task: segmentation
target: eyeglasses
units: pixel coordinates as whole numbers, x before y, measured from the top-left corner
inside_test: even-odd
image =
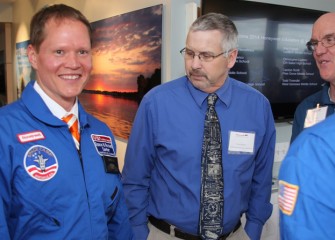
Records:
[[[184,57],[184,58],[188,60],[192,59],[196,56],[198,57],[200,61],[206,62],[210,62],[214,60],[216,58],[222,55],[226,55],[224,56],[227,57],[229,52],[231,52],[231,50],[226,51],[221,53],[217,55],[215,55],[209,52],[200,52],[199,54],[195,54],[195,52],[186,48],[184,48],[180,50],[180,52]]]
[[[319,41],[315,40],[312,40],[306,43],[307,49],[312,52],[316,50],[316,46],[317,47],[319,42],[326,48],[327,48],[331,47],[335,45],[335,34],[331,34],[326,36]]]

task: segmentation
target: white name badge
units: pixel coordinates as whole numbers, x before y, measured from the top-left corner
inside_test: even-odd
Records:
[[[238,153],[242,153],[253,154],[254,152],[255,133],[249,132],[242,132],[230,131],[229,140],[228,152],[231,153],[237,154]]]
[[[328,106],[324,106],[322,107],[317,107],[313,109],[309,109],[307,112],[304,124],[304,128],[307,128],[312,126],[324,120],[326,117],[327,110]]]

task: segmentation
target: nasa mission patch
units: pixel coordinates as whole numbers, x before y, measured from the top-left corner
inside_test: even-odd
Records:
[[[91,134],[91,138],[97,151],[100,156],[115,156],[116,154],[113,146],[111,137],[109,136],[93,134]]]
[[[30,176],[36,180],[41,181],[47,181],[53,178],[56,174],[58,170],[58,163],[57,159],[55,155],[51,150],[44,146],[40,145],[34,145],[28,149],[24,157],[23,164],[25,168],[25,169]]]

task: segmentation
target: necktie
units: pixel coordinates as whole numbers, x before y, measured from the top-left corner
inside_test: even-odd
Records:
[[[80,137],[78,125],[78,120],[74,114],[70,114],[62,118],[63,121],[67,123],[69,130],[71,133],[74,141],[77,148],[78,149],[79,149]]]
[[[224,200],[223,191],[224,187],[223,178],[221,133],[220,124],[215,109],[215,104],[218,98],[216,94],[212,93],[207,97],[208,105],[205,121],[204,133],[202,149],[201,171],[202,179],[201,177],[202,184],[201,188],[200,205],[199,232],[201,239],[216,239],[223,234],[223,222]]]

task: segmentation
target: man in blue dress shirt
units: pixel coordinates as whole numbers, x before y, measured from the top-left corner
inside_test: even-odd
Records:
[[[295,112],[292,130],[291,142],[307,127],[311,126],[321,121],[326,117],[332,115],[335,111],[335,46],[335,13],[326,13],[316,20],[313,26],[311,39],[307,44],[307,48],[312,52],[321,77],[325,82],[321,90],[304,99],[298,106]],[[306,118],[313,119],[310,125],[306,127]],[[324,113],[321,117],[322,109],[323,108]]]
[[[320,93],[306,99],[309,99],[303,102],[305,107],[314,107],[316,103],[325,103],[332,114],[321,122],[301,132],[293,142],[281,166],[279,176],[279,197],[278,201],[280,210],[280,234],[282,240],[301,239],[307,240],[311,239],[335,239],[335,233],[334,223],[335,215],[335,173],[335,150],[334,146],[335,136],[335,117],[333,113],[334,107],[332,99],[335,99],[335,56],[335,13],[326,13],[319,18],[313,25],[312,36],[308,44],[312,51],[322,77],[328,84]],[[314,102],[314,106],[310,104]]]
[[[211,13],[200,17],[191,25],[186,42],[186,46],[181,52],[185,60],[186,76],[164,84],[155,88],[144,97],[139,107],[128,143],[123,171],[123,182],[132,224],[137,240],[152,239],[200,239],[198,230],[200,209],[202,144],[207,103],[206,99],[209,93],[216,93],[218,97],[215,108],[221,125],[222,141],[222,156],[224,183],[224,199],[223,236],[217,239],[260,239],[263,226],[272,213],[272,206],[270,202],[272,179],[272,171],[275,142],[275,131],[274,122],[269,102],[261,93],[243,83],[229,77],[228,73],[235,63],[237,56],[237,44],[238,34],[234,23],[222,14]],[[246,213],[246,225],[241,228],[240,217]]]

